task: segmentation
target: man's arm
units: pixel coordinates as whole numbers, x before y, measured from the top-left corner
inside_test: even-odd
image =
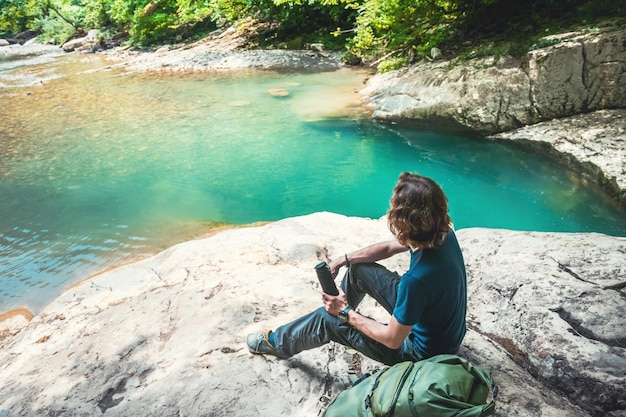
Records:
[[[352,310],[348,314],[348,324],[349,324],[370,338],[379,342],[392,349],[397,349],[401,347],[404,340],[411,331],[412,326],[406,326],[399,323],[394,316],[391,316],[390,322],[386,325],[364,316]]]
[[[347,323],[367,336],[375,340],[392,349],[396,349],[400,347],[412,328],[412,326],[406,326],[399,323],[394,316],[391,316],[390,322],[386,325],[364,316],[351,309],[348,314],[348,319]],[[323,293],[322,297],[325,309],[332,315],[336,316],[348,306],[347,299],[344,292],[339,287],[339,296],[333,296]]]
[[[339,257],[332,261],[329,266],[333,277],[336,277],[338,272],[341,267],[346,266],[348,261],[352,264],[361,263],[367,263],[376,262],[380,260],[388,258],[394,255],[408,250],[409,248],[400,244],[396,239],[387,241],[380,242]]]
[[[413,327],[402,325],[392,316],[388,325],[383,324],[362,315],[353,310],[348,313],[348,324],[349,324],[370,338],[377,341],[390,348],[395,349],[399,348]],[[348,261],[352,264],[361,263],[370,263],[385,259],[402,252],[409,251],[408,247],[401,245],[396,239],[377,243],[339,257],[330,263],[330,267],[333,278],[337,275],[339,268],[346,266]],[[325,309],[331,314],[336,316],[348,306],[347,299],[341,288],[339,288],[339,296],[333,296],[323,293],[322,296]]]

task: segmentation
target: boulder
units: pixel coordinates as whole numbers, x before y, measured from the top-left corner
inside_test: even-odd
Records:
[[[574,34],[567,38],[552,47],[531,51],[528,55],[528,75],[531,81],[530,99],[537,111],[541,121],[597,110],[618,107],[626,107],[626,30],[622,29],[591,36]]]
[[[62,49],[66,52],[79,51],[92,51],[98,46],[99,42],[99,32],[96,28],[88,31],[86,36],[70,40],[62,45]]]
[[[80,38],[76,38],[64,43],[61,48],[66,52],[71,52],[77,49],[92,46],[96,43],[86,37],[82,37]]]
[[[323,43],[313,43],[309,45],[309,49],[312,51],[317,52],[324,52],[326,49]]]
[[[153,257],[103,273],[68,290],[0,347],[0,409],[4,415],[51,416],[202,416],[213,415],[262,416],[319,416],[329,400],[348,386],[348,371],[358,373],[378,369],[381,365],[332,343],[285,360],[249,354],[244,342],[247,333],[275,327],[321,305],[319,288],[313,265],[390,236],[384,219],[375,220],[318,213],[254,227],[226,230],[211,237],[179,244]],[[596,234],[559,234],[480,229],[465,229],[457,231],[467,264],[469,296],[468,333],[459,354],[491,370],[500,389],[496,409],[496,416],[626,416],[626,341],[624,292],[626,287],[626,239]],[[389,316],[370,300],[360,307],[361,312],[385,321]],[[408,256],[399,255],[383,262],[387,267],[401,271],[407,267]]]
[[[474,61],[466,65],[450,67],[450,62],[442,60],[418,64],[405,69],[376,75],[369,79],[367,85],[362,92],[374,119],[389,122],[413,125],[438,130],[468,133],[490,133],[509,129],[531,123],[537,117],[528,99],[530,87],[530,81],[525,73],[518,67],[519,63],[512,58],[508,58],[496,67],[485,61]]]
[[[12,39],[8,41],[11,43],[17,43],[21,45],[25,44],[25,43],[34,39],[40,34],[40,32],[35,30],[26,30],[24,31],[19,33]]]
[[[422,62],[404,69],[376,75],[370,79],[363,93],[374,118],[385,121],[416,125],[439,130],[485,134],[493,134],[548,120],[596,110],[626,106],[626,28],[607,27],[595,34],[572,33],[563,35],[558,39],[543,39],[547,43],[559,42],[548,47],[531,51],[521,58],[497,57],[474,59],[461,63],[453,61]]]

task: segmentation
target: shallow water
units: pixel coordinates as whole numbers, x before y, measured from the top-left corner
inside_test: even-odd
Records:
[[[595,232],[626,236],[626,215],[614,208],[602,193],[584,184],[573,174],[536,155],[503,144],[418,130],[376,126],[361,115],[356,102],[365,74],[347,70],[313,74],[286,74],[245,72],[218,75],[194,74],[128,75],[114,70],[93,71],[109,64],[96,58],[66,58],[30,62],[0,61],[0,258],[0,311],[24,304],[37,311],[71,283],[107,267],[140,257],[201,234],[219,222],[243,224],[323,211],[376,218],[385,214],[392,188],[401,170],[416,171],[438,180],[450,198],[451,213],[457,228],[478,226],[540,231]]]

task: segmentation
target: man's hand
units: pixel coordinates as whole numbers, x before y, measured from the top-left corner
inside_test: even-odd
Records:
[[[391,316],[389,324],[383,324],[359,314],[355,311],[351,310],[348,315],[348,323],[353,327],[372,339],[381,343],[390,348],[395,349],[399,348],[412,329],[412,326],[401,325],[394,316]],[[322,292],[322,300],[326,311],[335,317],[348,306],[347,297],[340,287],[338,296],[332,296]]]
[[[342,289],[338,286],[339,295],[335,296],[330,295],[322,292],[322,300],[325,308],[328,313],[334,316],[336,316],[348,306],[347,298],[345,294]]]

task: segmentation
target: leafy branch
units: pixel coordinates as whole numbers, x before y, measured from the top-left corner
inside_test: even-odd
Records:
[[[58,17],[67,23],[71,26],[77,31],[78,31],[79,27],[79,25],[68,18],[62,14],[56,6],[49,0],[45,3],[45,9],[47,10],[49,9],[55,12]],[[45,14],[49,14],[48,12]]]

